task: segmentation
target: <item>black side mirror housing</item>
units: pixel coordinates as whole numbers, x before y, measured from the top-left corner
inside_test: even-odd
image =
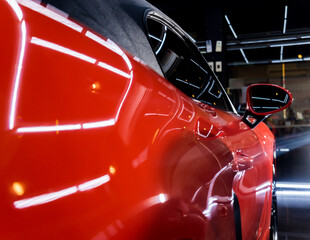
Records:
[[[243,120],[249,127],[254,128],[262,121],[272,114],[278,112],[282,111],[290,106],[293,100],[292,94],[287,90],[279,86],[271,84],[254,84],[247,87],[246,105],[246,109],[243,118]]]

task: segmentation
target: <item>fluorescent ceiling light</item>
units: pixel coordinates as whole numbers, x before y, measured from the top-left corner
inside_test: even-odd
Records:
[[[245,54],[243,49],[240,49],[241,52],[247,64],[249,63],[249,62]]]
[[[225,15],[225,18],[229,26],[229,27],[231,30],[235,38],[237,38],[237,35],[234,30],[229,20],[227,15]]]
[[[276,185],[277,188],[283,188],[298,189],[309,189],[310,191],[310,184],[304,183],[298,183],[282,182],[277,182]]]
[[[229,27],[231,30],[235,38],[238,38],[237,35],[234,30],[229,20],[227,15],[225,15],[225,18],[229,26]],[[242,48],[241,47],[240,51],[242,55],[243,56],[246,63],[249,64],[249,62]]]
[[[303,45],[307,45],[310,44],[310,41],[305,41],[307,42],[298,42],[288,43],[284,43],[274,44],[270,45],[270,47],[274,47],[289,46]]]
[[[290,37],[286,38],[282,38],[266,39],[261,40],[245,41],[240,41],[241,44],[249,44],[262,43],[271,42],[282,41],[295,40],[298,38],[294,37]]]
[[[272,60],[272,63],[285,63],[290,62],[303,61],[303,59],[295,58],[296,59],[292,59],[278,60]],[[305,58],[304,60],[306,60]]]

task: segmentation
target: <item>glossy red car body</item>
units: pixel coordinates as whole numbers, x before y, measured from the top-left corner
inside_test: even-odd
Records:
[[[268,239],[272,196],[272,170],[274,146],[274,137],[265,124],[261,123],[253,131],[234,113],[222,111],[190,99],[167,81],[122,50],[111,41],[98,36],[83,27],[37,3],[27,0],[5,0],[0,3],[1,40],[0,123],[0,180],[0,239],[236,239],[237,229],[236,212],[240,213],[243,239]]]

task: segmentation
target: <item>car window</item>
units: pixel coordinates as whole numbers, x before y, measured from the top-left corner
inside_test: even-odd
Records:
[[[196,49],[190,46],[191,42],[185,39],[185,36],[175,28],[162,20],[154,17],[152,15],[148,15],[146,21],[148,36],[152,47],[164,74],[167,79],[175,86],[187,95],[202,102],[221,109],[227,110],[231,110],[231,106],[218,81],[207,65],[206,61],[204,59],[199,53],[195,52]]]

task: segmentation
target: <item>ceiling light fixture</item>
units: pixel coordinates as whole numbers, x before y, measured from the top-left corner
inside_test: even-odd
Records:
[[[286,33],[287,17],[288,7],[286,4],[285,9],[284,18],[283,33],[284,34]],[[283,46],[285,45],[281,45],[280,54],[280,59],[282,62],[283,58]]]
[[[230,29],[231,29],[231,31],[236,39],[238,38],[236,33],[233,28],[229,20],[227,15],[225,15],[225,18],[228,24]],[[241,47],[240,51],[242,55],[243,56],[246,63],[249,64],[249,62],[242,48]]]
[[[275,44],[271,44],[270,47],[274,47],[289,46],[304,45],[309,45],[310,43],[310,41],[307,41],[303,42],[299,42],[283,43]]]
[[[284,21],[283,30],[283,34],[287,33],[286,32],[287,18],[288,7],[286,4],[285,8]]]

